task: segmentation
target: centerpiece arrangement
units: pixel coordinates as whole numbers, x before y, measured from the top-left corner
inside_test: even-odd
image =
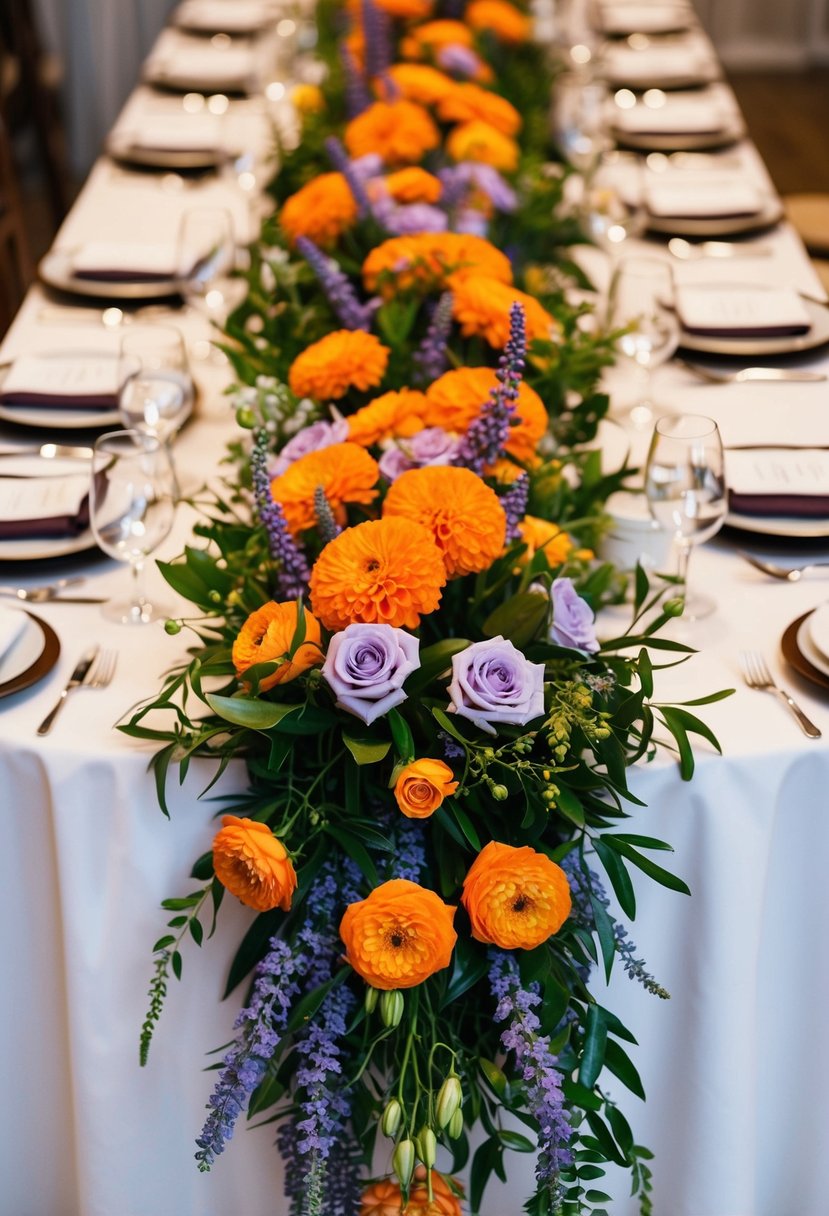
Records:
[[[627,1168],[648,1212],[649,1159],[612,1094],[615,1083],[641,1094],[626,1027],[590,993],[591,969],[619,962],[653,994],[668,995],[647,972],[610,903],[635,916],[631,866],[679,892],[685,884],[651,858],[664,843],[625,831],[629,765],[653,753],[655,725],[675,741],[683,777],[693,772],[689,733],[717,741],[687,707],[656,703],[651,652],[687,650],[658,632],[681,607],[636,572],[633,624],[625,635],[598,642],[593,609],[621,591],[616,571],[594,559],[603,501],[620,477],[602,475],[600,454],[584,449],[608,403],[595,386],[613,348],[564,297],[576,274],[565,253],[575,234],[555,216],[563,171],[547,162],[545,103],[551,77],[523,12],[505,0],[474,0],[437,15],[430,0],[364,0],[320,13],[327,86],[295,91],[303,134],[274,181],[275,211],[252,250],[247,299],[228,321],[225,348],[237,371],[240,432],[222,488],[204,497],[198,545],[161,569],[200,615],[167,626],[194,630],[191,656],[122,730],[161,745],[153,761],[162,807],[168,770],[207,754],[221,774],[234,757],[246,761],[250,787],[228,801],[209,850],[193,866],[194,890],[164,903],[172,918],[159,942],[141,1048],[145,1062],[170,975],[181,976],[184,939],[202,944],[228,891],[255,913],[230,969],[227,989],[247,992],[196,1143],[199,1169],[212,1168],[242,1116],[274,1121],[291,1216],[457,1216],[480,1211],[489,1177],[507,1178],[507,1152],[536,1153],[536,1186],[523,1208],[536,1216],[606,1210],[600,1182],[608,1161]]]

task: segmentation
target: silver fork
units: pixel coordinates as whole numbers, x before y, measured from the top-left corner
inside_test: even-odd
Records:
[[[99,650],[94,656],[85,674],[78,678],[77,669],[63,690],[59,699],[53,708],[37,729],[37,735],[44,735],[49,733],[61,709],[68,697],[69,693],[77,689],[99,689],[107,687],[111,683],[117,664],[117,653],[112,650]]]
[[[771,577],[782,581],[797,582],[811,569],[820,568],[829,568],[829,561],[817,561],[809,562],[797,567],[787,567],[761,560],[743,551],[738,551],[741,557],[755,568]]]
[[[675,359],[675,362],[706,383],[721,385],[751,381],[786,382],[798,382],[811,383],[827,381],[826,374],[803,369],[792,369],[757,367],[747,367],[731,373],[714,371],[683,359]]]
[[[82,577],[61,578],[54,583],[31,588],[22,588],[6,585],[0,585],[0,595],[12,596],[22,601],[38,603],[44,602],[58,597],[65,588],[74,586],[85,581]]]
[[[802,711],[790,695],[775,683],[765,661],[759,653],[754,651],[742,652],[741,660],[745,682],[750,688],[774,693],[786,703],[806,736],[816,739],[821,737],[821,732]]]

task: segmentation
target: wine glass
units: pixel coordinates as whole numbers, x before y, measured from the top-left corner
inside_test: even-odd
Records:
[[[223,326],[229,313],[242,298],[245,284],[234,275],[236,264],[236,246],[232,216],[227,209],[218,207],[199,207],[185,210],[182,215],[177,248],[177,284],[187,303],[205,315],[218,326]]]
[[[132,594],[130,600],[110,602],[104,606],[103,613],[108,619],[125,624],[142,625],[169,615],[166,609],[148,601],[143,589],[143,570],[145,558],[164,540],[171,530],[175,508],[175,481],[168,449],[157,436],[136,430],[122,430],[101,435],[94,444],[89,502],[91,528],[99,547],[110,556],[129,563],[132,571]]]
[[[588,173],[595,165],[603,151],[607,150],[610,143],[605,116],[605,111],[608,94],[606,84],[581,72],[565,72],[557,77],[554,85],[551,122],[553,136],[563,157],[580,173]]]
[[[685,602],[684,619],[695,621],[709,615],[717,605],[710,596],[688,593],[688,568],[692,547],[711,538],[722,526],[727,510],[727,495],[722,441],[716,422],[708,417],[695,415],[661,417],[656,423],[645,467],[645,491],[651,513],[662,528],[673,533],[679,555],[678,576],[684,587]]]
[[[674,354],[679,341],[679,326],[674,305],[674,286],[672,270],[668,263],[657,258],[635,256],[620,259],[613,272],[608,293],[606,324],[608,329],[625,330],[615,344],[618,353],[645,373],[646,381],[641,398],[621,416],[637,430],[651,426],[656,415],[651,400],[650,380],[652,370],[662,364]]]
[[[646,215],[644,189],[644,177],[641,159],[635,153],[614,151],[603,154],[585,178],[579,213],[581,225],[585,234],[607,253],[612,260],[628,238],[642,234],[646,225]]]
[[[139,430],[156,436],[168,444],[192,410],[194,392],[184,340],[180,332],[172,326],[155,325],[144,327],[132,327],[121,339],[119,358],[119,409],[125,428]]]

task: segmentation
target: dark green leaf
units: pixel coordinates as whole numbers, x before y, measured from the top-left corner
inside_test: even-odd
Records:
[[[690,895],[690,890],[685,882],[670,872],[659,866],[617,836],[603,835],[602,841],[635,865],[650,877],[664,886],[678,892]]]
[[[606,844],[601,836],[596,836],[593,840],[593,845],[604,867],[622,909],[631,920],[635,918],[636,906],[633,888],[630,877],[623,863],[615,852]]]
[[[589,1090],[595,1085],[603,1066],[607,1041],[607,1027],[603,1017],[601,1007],[593,1004],[588,1007],[584,1044],[578,1077],[579,1083]]]
[[[496,637],[501,635],[518,647],[523,648],[537,636],[545,624],[549,610],[549,598],[537,592],[526,591],[515,595],[493,611],[483,624],[482,631],[487,637]]]
[[[625,1051],[614,1039],[609,1039],[606,1044],[605,1061],[607,1068],[635,1094],[640,1098],[645,1099],[645,1092],[638,1072]]]
[[[407,763],[414,758],[415,754],[414,742],[411,731],[407,722],[396,708],[392,708],[388,713],[387,718],[398,757],[402,762]]]
[[[243,697],[229,697],[212,694],[207,694],[206,699],[211,709],[220,717],[232,724],[259,731],[265,731],[277,725],[289,714],[298,712],[304,706],[297,704],[275,703]]]
[[[358,866],[372,888],[379,885],[379,879],[376,868],[372,859],[360,840],[350,832],[328,823],[325,828],[326,833],[335,839]]]

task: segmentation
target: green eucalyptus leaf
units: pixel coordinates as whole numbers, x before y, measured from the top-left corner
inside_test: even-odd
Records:
[[[228,697],[215,694],[207,694],[206,700],[210,707],[218,716],[235,725],[258,731],[265,731],[277,726],[287,715],[298,712],[304,707],[299,704],[276,703],[244,697]]]

